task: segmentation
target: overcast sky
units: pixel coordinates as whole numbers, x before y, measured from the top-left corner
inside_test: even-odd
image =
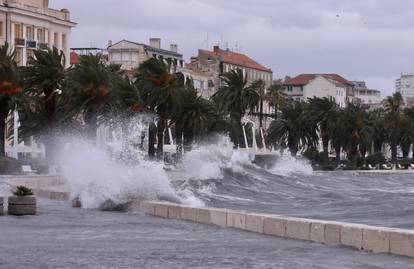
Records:
[[[199,48],[211,47],[216,44],[245,53],[260,63],[273,69],[275,78],[281,78],[287,75],[293,76],[303,73],[338,73],[350,80],[365,80],[370,88],[376,88],[383,91],[384,95],[393,93],[395,80],[403,72],[414,72],[414,0],[408,0],[218,0],[51,0],[51,7],[56,8],[68,8],[71,12],[72,20],[78,23],[77,27],[72,31],[71,47],[88,46],[106,47],[108,40],[118,41],[122,39],[146,43],[150,37],[162,37],[162,48],[169,48],[169,43],[177,43],[180,51],[186,59],[197,54]]]

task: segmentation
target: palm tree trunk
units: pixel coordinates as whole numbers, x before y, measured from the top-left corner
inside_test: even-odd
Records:
[[[274,120],[277,120],[278,116],[277,114],[278,110],[278,106],[276,103],[274,107],[275,111],[274,116]]]
[[[262,98],[260,102],[259,115],[259,123],[261,129],[263,126],[263,102]]]
[[[182,128],[181,128],[176,125],[176,129],[175,133],[176,137],[176,151],[177,159],[181,159],[183,152],[183,139],[182,141],[183,133]]]
[[[341,148],[342,147],[338,146],[336,147],[335,148],[335,152],[336,156],[335,160],[337,165],[339,165],[341,160],[341,156],[340,158],[341,152]]]
[[[326,165],[329,161],[329,154],[328,150],[329,144],[329,137],[325,135],[322,136],[323,152],[323,161]]]
[[[164,138],[164,134],[166,126],[166,120],[163,118],[165,117],[160,117],[158,121],[157,132],[157,157],[160,161],[163,157],[163,150]]]
[[[154,158],[155,156],[155,148],[156,132],[156,127],[154,123],[152,121],[149,125],[148,140],[148,155],[150,159]]]
[[[413,142],[413,147],[412,158],[412,162],[414,165],[414,144]]]
[[[185,130],[184,133],[184,144],[183,142],[184,147],[184,151],[187,152],[191,151],[192,144],[194,137],[192,130]]]
[[[392,154],[391,159],[392,163],[395,163],[397,159],[397,147],[396,143],[392,143],[391,146],[391,156]]]
[[[1,158],[6,156],[5,147],[6,137],[5,139],[6,123],[7,113],[4,112],[6,111],[0,111],[0,158]]]

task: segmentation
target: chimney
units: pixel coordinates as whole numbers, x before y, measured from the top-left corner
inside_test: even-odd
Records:
[[[171,44],[170,47],[170,51],[177,53],[178,53],[178,45],[176,44]]]
[[[161,39],[159,38],[150,38],[150,46],[158,49],[161,49]]]
[[[112,46],[113,44],[112,40],[109,40],[108,43],[108,48]]]
[[[214,46],[213,48],[214,52],[217,52],[215,53],[219,52],[220,48],[219,46]]]

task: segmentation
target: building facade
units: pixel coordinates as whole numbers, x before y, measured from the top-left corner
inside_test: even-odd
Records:
[[[382,99],[381,92],[378,90],[373,89],[369,89],[366,85],[366,82],[362,81],[353,81],[355,87],[354,91],[355,97],[358,103],[370,106],[371,107],[377,107],[381,105]]]
[[[16,60],[18,65],[22,66],[26,65],[28,58],[33,55],[34,50],[38,49],[55,47],[64,52],[66,57],[66,65],[69,66],[70,51],[69,46],[71,30],[76,24],[70,20],[70,14],[67,9],[57,10],[49,8],[49,0],[0,0],[0,44],[9,43],[16,53]]]
[[[323,97],[332,98],[341,107],[345,107],[348,102],[354,102],[354,84],[341,76],[336,74],[302,74],[296,77],[286,79],[283,83],[285,93],[291,100],[306,101],[310,98],[316,97],[323,98]]]
[[[179,68],[177,71],[181,72],[188,79],[192,79],[194,87],[201,96],[208,99],[215,93],[214,76],[209,72],[203,72],[191,64],[187,64],[186,63],[185,68]]]
[[[184,68],[184,62],[183,55],[178,52],[178,46],[175,44],[171,44],[169,50],[161,49],[161,39],[157,38],[150,38],[150,44],[148,45],[125,40],[120,41],[114,44],[109,40],[108,47],[108,60],[109,64],[113,64],[120,65],[122,70],[131,71],[139,67],[142,63],[151,58],[156,58],[161,60],[170,61],[174,66]]]
[[[404,100],[405,105],[409,107],[410,107],[414,106],[414,74],[401,74],[400,78],[396,80],[396,92],[400,92]]]

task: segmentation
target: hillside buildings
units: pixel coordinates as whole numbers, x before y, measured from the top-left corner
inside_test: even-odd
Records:
[[[354,93],[356,101],[361,104],[367,105],[371,107],[377,107],[381,105],[382,99],[381,92],[378,90],[373,89],[369,89],[366,85],[366,82],[362,81],[354,81],[352,82],[355,86]]]
[[[161,60],[170,61],[176,67],[184,67],[184,62],[183,55],[178,52],[178,46],[175,44],[171,44],[169,50],[161,48],[161,39],[157,38],[151,38],[148,45],[141,43],[134,42],[126,40],[120,41],[112,45],[112,41],[109,41],[108,46],[108,60],[109,64],[115,64],[120,65],[122,70],[131,71],[139,67],[142,63],[151,58],[156,58]]]
[[[401,74],[400,78],[396,80],[396,85],[395,87],[397,92],[401,93],[402,96],[404,100],[406,106],[410,107],[414,106],[414,74]]]
[[[70,20],[70,14],[67,9],[57,10],[49,8],[49,0],[0,0],[0,43],[3,44],[7,41],[16,52],[16,60],[18,64],[23,66],[27,64],[27,60],[33,53],[38,48],[56,47],[60,50],[64,51],[67,61],[66,65],[69,65],[69,46],[71,30],[76,24]]]
[[[347,102],[351,102],[354,101],[354,84],[341,76],[337,74],[302,74],[292,78],[286,79],[283,83],[286,95],[293,100],[300,100],[305,101],[309,98],[316,97],[325,97],[332,98],[341,107],[345,107]]]

